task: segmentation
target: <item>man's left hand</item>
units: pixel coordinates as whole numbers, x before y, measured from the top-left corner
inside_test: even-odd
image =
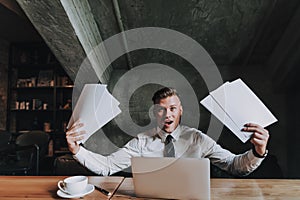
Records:
[[[241,130],[244,131],[249,132],[253,132],[250,142],[254,145],[255,149],[255,150],[258,154],[262,156],[265,154],[268,141],[269,137],[269,132],[261,126],[253,123],[248,123],[244,125],[245,127]]]

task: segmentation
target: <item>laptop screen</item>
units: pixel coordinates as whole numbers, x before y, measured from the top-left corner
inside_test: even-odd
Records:
[[[209,159],[177,158],[169,158],[137,157],[131,158],[134,186],[136,195],[139,197],[160,198],[183,199],[210,199],[210,168]]]

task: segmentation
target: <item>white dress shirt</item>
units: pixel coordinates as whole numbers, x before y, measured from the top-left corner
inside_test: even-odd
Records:
[[[254,156],[252,149],[240,155],[236,155],[223,148],[207,135],[196,129],[180,125],[170,134],[174,137],[173,142],[175,150],[175,157],[202,158],[210,158],[211,163],[228,172],[234,175],[238,175],[240,176],[249,174],[259,166],[263,159]],[[129,141],[126,145],[115,152],[107,156],[103,156],[99,154],[91,152],[83,147],[81,147],[77,154],[74,155],[74,158],[90,170],[97,174],[107,176],[105,175],[110,175],[120,171],[130,166],[131,164],[130,157],[163,157],[165,139],[168,133],[162,131],[158,128],[153,128],[153,129],[137,135],[137,137]]]

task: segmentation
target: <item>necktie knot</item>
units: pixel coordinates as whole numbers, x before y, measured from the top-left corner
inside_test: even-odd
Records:
[[[164,155],[166,157],[175,157],[175,153],[174,146],[172,142],[173,138],[171,135],[168,135],[166,138],[165,142],[165,146]]]
[[[166,138],[165,143],[166,145],[170,143],[170,141],[171,143],[173,139],[172,135],[168,135]]]

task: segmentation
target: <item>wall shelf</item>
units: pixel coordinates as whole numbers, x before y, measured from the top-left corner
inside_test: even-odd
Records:
[[[72,107],[71,103],[73,87],[73,83],[47,46],[42,43],[16,43],[11,45],[10,54],[8,93],[8,102],[11,102],[8,106],[7,126],[9,131],[13,133],[23,133],[27,131],[39,129],[47,132],[51,135],[53,152],[60,152],[66,150],[66,144],[64,131],[72,112]]]

